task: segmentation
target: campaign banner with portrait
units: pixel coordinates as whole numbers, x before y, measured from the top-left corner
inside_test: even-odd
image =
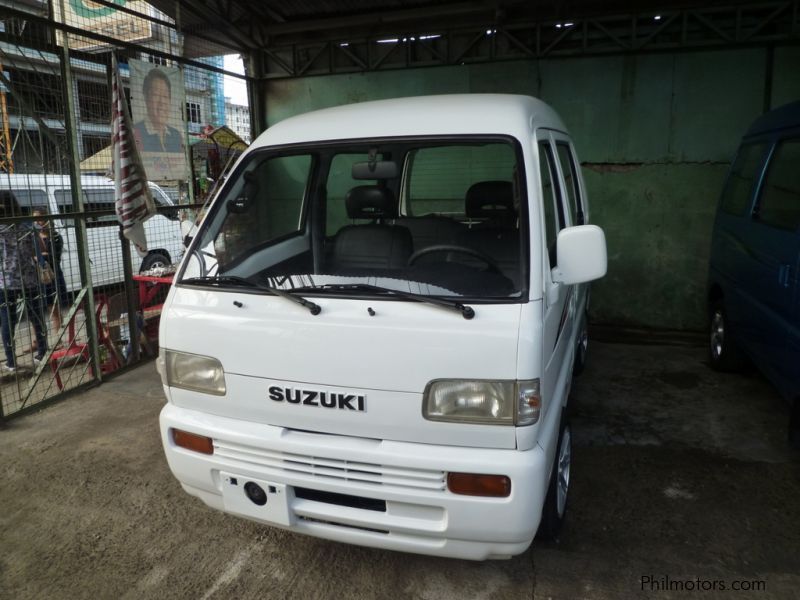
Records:
[[[128,64],[130,68],[130,93],[134,135],[142,163],[149,179],[157,181],[168,180],[185,180],[188,174],[187,169],[186,148],[187,140],[184,118],[185,94],[182,72],[178,68],[153,65],[148,62],[130,59]]]

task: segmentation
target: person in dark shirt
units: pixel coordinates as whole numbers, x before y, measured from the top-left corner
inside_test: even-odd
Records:
[[[147,114],[146,118],[134,124],[134,134],[138,149],[142,152],[158,152],[179,153],[184,151],[183,139],[181,133],[175,128],[169,125],[169,114],[172,107],[171,83],[167,74],[158,69],[151,69],[145,77],[142,87],[142,92],[145,102]]]
[[[5,223],[0,226],[0,284],[2,291],[0,298],[0,326],[6,361],[0,368],[0,375],[13,374],[16,370],[16,358],[14,340],[14,331],[18,322],[17,305],[21,299],[34,329],[37,348],[33,363],[38,364],[45,355],[47,348],[47,335],[44,316],[44,305],[37,269],[37,235],[29,221],[21,223]],[[9,193],[0,193],[0,216],[18,216],[22,214],[15,198]]]

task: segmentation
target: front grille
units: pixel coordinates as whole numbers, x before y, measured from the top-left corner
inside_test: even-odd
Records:
[[[214,440],[214,456],[290,475],[296,474],[337,481],[348,481],[407,489],[437,491],[445,491],[445,475],[444,471],[407,468],[313,456],[267,450],[223,441]]]

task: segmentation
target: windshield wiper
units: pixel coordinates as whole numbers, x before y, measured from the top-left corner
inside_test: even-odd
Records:
[[[229,275],[219,275],[215,276],[205,276],[193,277],[181,280],[180,283],[197,284],[207,284],[219,286],[237,286],[254,288],[266,291],[274,295],[284,298],[309,309],[312,315],[318,315],[321,311],[321,307],[317,304],[293,293],[256,282],[247,279],[239,276]]]
[[[473,308],[457,301],[422,295],[404,291],[367,284],[354,283],[356,284],[326,284],[319,286],[310,286],[306,288],[301,288],[302,291],[310,292],[322,290],[333,290],[342,291],[355,290],[370,291],[397,296],[403,298],[446,308],[460,312],[465,319],[469,320],[475,317],[475,312]]]

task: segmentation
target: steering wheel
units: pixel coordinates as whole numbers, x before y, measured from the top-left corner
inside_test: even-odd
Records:
[[[501,269],[494,259],[483,253],[474,249],[457,245],[441,244],[426,247],[414,252],[409,258],[407,263],[410,267],[420,258],[426,255],[431,254],[447,252],[451,252],[463,254],[479,259],[488,266],[488,271],[501,275],[503,274]]]

